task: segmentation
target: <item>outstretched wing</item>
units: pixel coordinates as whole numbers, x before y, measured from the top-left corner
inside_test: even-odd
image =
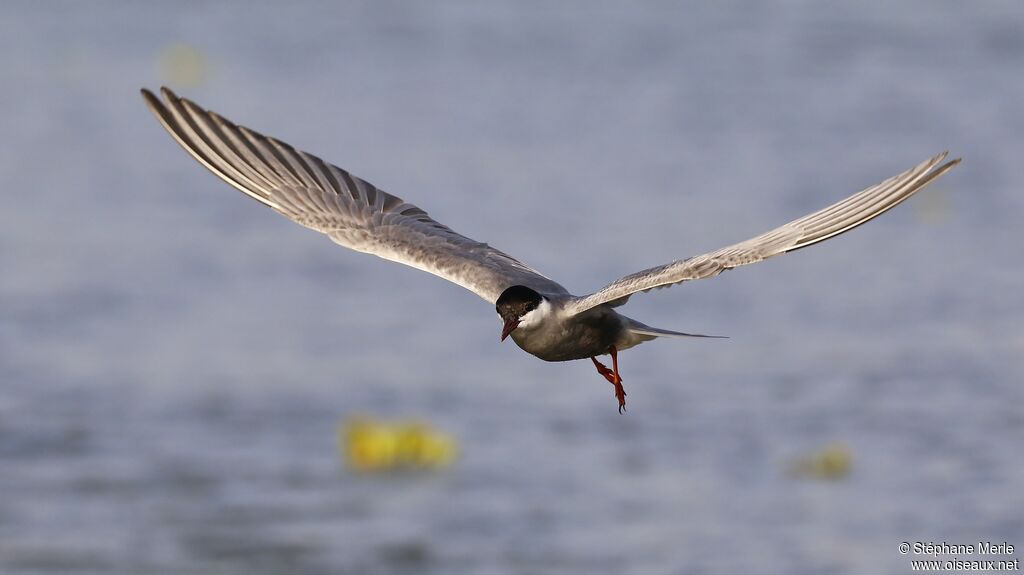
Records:
[[[803,248],[838,235],[862,224],[889,210],[922,189],[932,181],[959,163],[961,159],[955,159],[940,165],[948,153],[942,153],[905,172],[851,196],[837,203],[784,225],[754,238],[704,254],[652,268],[624,277],[592,294],[578,298],[568,304],[566,309],[572,313],[578,313],[602,304],[621,305],[633,293],[664,287],[690,280],[709,278],[736,267],[761,261],[773,256]]]
[[[307,153],[298,150],[285,143],[237,125],[163,88],[163,101],[147,90],[141,90],[146,103],[170,134],[197,160],[216,175],[252,198],[272,208],[297,223],[325,234],[340,245],[429,272],[470,290],[492,304],[507,287],[522,284],[544,294],[568,294],[563,287],[501,251],[461,235],[433,219],[423,210]]]

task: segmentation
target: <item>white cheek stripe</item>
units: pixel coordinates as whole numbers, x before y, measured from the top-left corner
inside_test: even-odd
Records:
[[[520,328],[526,327],[527,328],[541,323],[541,321],[552,313],[552,307],[549,301],[545,300],[542,300],[538,307],[522,316],[519,325]]]

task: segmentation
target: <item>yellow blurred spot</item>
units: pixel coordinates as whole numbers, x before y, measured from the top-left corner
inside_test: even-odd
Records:
[[[169,46],[162,51],[159,62],[160,74],[163,82],[180,89],[194,88],[204,84],[208,74],[208,67],[205,55],[198,49],[192,46],[183,44],[175,44]]]
[[[373,472],[416,469],[439,469],[449,467],[457,457],[457,444],[454,438],[433,428],[429,424],[417,421],[403,421],[391,422],[377,421],[365,416],[358,416],[350,419],[338,428],[339,447],[349,468],[361,472]]]
[[[790,465],[789,470],[793,476],[812,479],[829,480],[841,480],[848,476],[852,468],[852,454],[846,446],[840,443],[832,443],[818,450],[799,457],[793,460]]]

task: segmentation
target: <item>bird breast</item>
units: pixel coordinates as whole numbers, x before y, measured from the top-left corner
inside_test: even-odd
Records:
[[[566,317],[555,314],[547,317],[545,321],[519,328],[511,333],[512,340],[523,350],[545,361],[565,361],[589,358],[607,353],[609,347],[616,344],[625,328],[625,322],[621,316],[606,306],[599,306],[576,316]]]

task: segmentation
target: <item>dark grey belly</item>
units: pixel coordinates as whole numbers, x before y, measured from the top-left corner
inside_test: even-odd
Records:
[[[511,337],[523,350],[545,361],[564,361],[584,359],[607,353],[609,348],[617,341],[621,332],[624,328],[624,323],[620,316],[611,310],[599,310],[598,312],[575,318],[570,322],[557,326],[522,333],[512,332]]]

